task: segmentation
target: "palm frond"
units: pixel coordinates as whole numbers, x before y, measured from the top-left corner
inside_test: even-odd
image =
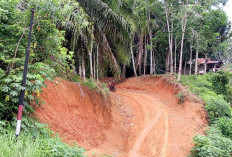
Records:
[[[94,23],[98,25],[105,34],[110,34],[115,37],[113,38],[118,38],[122,45],[123,44],[124,46],[125,41],[130,39],[130,26],[124,18],[115,12],[105,3],[100,0],[87,0],[89,1],[83,0],[77,0],[84,9],[89,16],[90,16]]]

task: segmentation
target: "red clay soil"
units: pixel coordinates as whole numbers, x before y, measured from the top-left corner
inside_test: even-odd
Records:
[[[197,134],[203,134],[203,130],[207,126],[206,113],[201,103],[193,97],[190,99],[191,95],[187,94],[184,104],[179,104],[179,99],[175,96],[184,88],[176,84],[170,82],[170,80],[163,77],[154,77],[147,76],[143,77],[130,78],[125,82],[116,86],[117,91],[110,94],[110,100],[105,100],[104,97],[84,87],[82,87],[85,96],[82,98],[80,92],[80,88],[76,83],[68,82],[63,80],[56,85],[48,81],[48,87],[43,89],[42,99],[45,101],[41,108],[37,108],[35,113],[39,120],[44,123],[48,123],[52,130],[60,134],[61,138],[68,143],[77,142],[87,150],[87,155],[92,156],[97,156],[103,154],[109,154],[113,156],[128,157],[187,157],[193,145],[193,136]]]
[[[46,81],[47,87],[43,89],[43,94],[41,94],[41,99],[45,102],[42,107],[36,108],[35,116],[43,123],[47,123],[50,128],[54,131],[60,134],[60,137],[66,142],[70,144],[74,142],[78,142],[79,143],[87,148],[95,147],[102,143],[106,138],[106,136],[103,131],[110,127],[111,121],[110,104],[109,100],[105,100],[105,98],[99,94],[87,88],[81,87],[78,83],[65,81],[66,80],[56,79],[54,83]],[[84,97],[80,94],[83,89]]]

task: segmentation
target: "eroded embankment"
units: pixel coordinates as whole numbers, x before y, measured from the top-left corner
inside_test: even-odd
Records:
[[[77,83],[65,81],[66,80],[56,79],[54,83],[46,81],[47,87],[43,89],[43,94],[41,94],[41,98],[44,102],[41,107],[37,108],[35,114],[42,123],[47,123],[52,130],[60,134],[60,137],[64,139],[67,143],[77,142],[86,147],[87,148],[92,148],[102,143],[106,138],[106,136],[103,131],[110,127],[111,119],[110,100],[106,100],[103,96],[87,88],[82,86]]]
[[[170,83],[169,79],[162,77],[153,77],[147,76],[145,77],[131,78],[116,87],[117,91],[110,94],[110,101],[106,101],[99,95],[88,89],[83,87],[83,91],[85,95],[84,100],[81,96],[79,86],[75,83],[71,83],[64,80],[56,85],[48,82],[48,88],[45,88],[42,97],[45,103],[42,107],[36,110],[36,116],[43,122],[48,123],[52,130],[58,132],[65,141],[72,142],[77,142],[88,149],[87,154],[91,156],[106,153],[115,156],[128,156],[135,157],[139,156],[176,157],[184,157],[188,156],[193,145],[192,141],[192,137],[197,134],[202,134],[205,126],[207,126],[206,113],[203,108],[203,104],[187,93],[184,104],[179,104],[176,95],[184,88],[179,85]]]

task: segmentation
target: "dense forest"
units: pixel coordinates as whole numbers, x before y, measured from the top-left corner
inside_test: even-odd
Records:
[[[199,58],[205,58],[204,73],[207,73],[207,59],[210,58],[214,61],[220,61],[226,68],[231,70],[232,54],[231,23],[222,8],[228,0],[87,0],[0,0],[0,133],[4,132],[5,136],[14,134],[8,128],[15,127],[15,114],[18,108],[19,95],[21,90],[25,90],[25,114],[33,113],[33,104],[39,104],[43,101],[39,97],[46,79],[53,80],[56,76],[72,81],[76,79],[96,81],[105,77],[111,77],[122,78],[152,74],[171,74],[176,76],[179,82],[182,75],[198,75]],[[33,136],[53,139],[49,130],[45,129],[40,123],[29,123],[34,120],[28,118],[24,126],[25,132],[25,140],[28,137],[33,144]],[[25,89],[21,84],[26,50],[27,46],[31,12],[32,8],[35,11],[31,41],[28,73]],[[48,156],[58,156],[62,153],[79,155],[84,151],[77,147],[72,148],[58,140],[47,143],[40,139],[44,146],[50,147],[57,142],[59,146],[52,153],[47,150]],[[223,95],[221,99],[227,108],[231,109],[227,102],[231,102],[230,91],[222,93],[216,89],[210,87],[217,94]],[[213,80],[220,83],[224,79],[224,86],[219,85],[221,90],[226,89],[230,81],[226,78],[227,74],[223,73]],[[208,81],[212,78],[211,74],[203,77]],[[36,134],[27,135],[32,129]],[[200,150],[195,150],[195,156],[202,156],[196,153]],[[197,76],[191,76],[193,82]],[[192,84],[186,80],[182,80],[187,84]],[[226,117],[232,117],[230,112]],[[219,122],[223,123],[223,119]]]

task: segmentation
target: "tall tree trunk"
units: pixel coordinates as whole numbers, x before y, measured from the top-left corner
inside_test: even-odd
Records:
[[[16,49],[14,53],[14,56],[13,61],[11,67],[14,68],[14,65],[17,54],[19,46],[23,37],[25,33],[26,28],[24,27],[23,33],[22,34],[17,44]]]
[[[149,37],[150,43],[150,74],[154,73],[153,72],[153,48],[152,35],[152,31],[150,27],[149,26],[148,24]],[[148,8],[149,9],[148,12],[149,10],[148,15],[148,19],[150,23],[151,19],[150,16],[151,18],[150,13],[150,9]]]
[[[177,70],[177,48],[176,37],[175,39],[175,50],[174,54],[175,52],[174,57],[174,71],[176,74]]]
[[[85,64],[84,57],[82,60],[82,65],[83,77],[84,83],[86,80],[86,75]]]
[[[191,41],[190,46],[190,60],[189,64],[190,62],[189,75],[193,74],[192,73],[192,51],[193,43]]]
[[[199,39],[197,34],[196,36],[196,41],[197,39],[196,43],[197,41],[196,55],[195,68],[195,75],[199,74],[198,73],[198,61],[199,47]]]
[[[139,76],[143,75],[142,74],[142,61],[139,65]]]
[[[152,32],[150,32],[150,48],[151,46],[150,51],[150,74],[154,73],[153,72],[153,47],[152,36]]]
[[[184,75],[186,75],[187,65],[187,56],[185,61],[184,68]]]
[[[153,71],[152,69],[153,73],[154,75],[156,72],[156,64],[155,57],[155,53],[153,53]]]
[[[166,51],[166,73],[168,73],[170,69],[170,54],[169,47]]]
[[[82,70],[81,59],[79,62],[79,76],[82,77]]]
[[[89,52],[90,66],[90,78],[93,79],[93,66],[92,55],[93,51],[92,53],[93,47],[93,41],[91,41],[91,47]]]
[[[97,76],[96,75],[97,79],[97,83],[99,80],[99,44],[97,44],[97,61],[96,70],[96,74]]]
[[[171,32],[171,37],[170,41],[171,39],[170,44],[170,72],[172,75],[174,70],[173,65],[173,32]],[[173,23],[172,21],[171,27],[171,31],[173,31]]]
[[[183,18],[182,19],[182,24],[181,22],[182,30],[182,35],[181,46],[180,57],[179,66],[178,79],[176,80],[180,81],[182,70],[182,64],[183,50],[185,36],[185,32],[187,23],[187,11],[185,11],[185,14]]]
[[[207,61],[208,63],[207,58],[207,53],[205,53],[205,57],[204,70],[205,75],[207,72]]]
[[[146,75],[147,61],[147,46],[146,35],[145,37],[145,48],[144,53],[145,51],[144,58],[144,75]]]
[[[196,51],[196,55],[195,68],[195,75],[199,74],[198,73],[198,48]]]
[[[122,79],[125,79],[126,75],[126,66],[127,65],[123,64],[122,77]]]
[[[130,44],[130,48],[132,59],[133,68],[134,72],[134,75],[137,76],[137,74],[135,66],[135,62],[133,50],[133,42],[132,40]]]
[[[136,69],[138,69],[139,66],[139,75],[142,75],[142,69],[141,71],[142,66],[141,68],[142,61],[143,51],[143,37],[141,34],[140,36],[138,48],[138,52],[137,63]]]
[[[184,38],[185,34],[186,33],[182,32],[182,36],[181,47],[180,55],[179,66],[178,79],[176,80],[180,81],[182,70],[182,62],[183,58],[182,60],[183,54],[183,50]]]
[[[94,52],[93,54],[93,76],[95,80],[96,78],[96,56]]]
[[[165,8],[166,20],[168,32],[169,49],[169,53],[168,56],[165,57],[171,57],[167,59],[169,60],[165,60],[168,61],[168,64],[166,61],[166,72],[169,72],[170,69],[170,73],[173,74],[173,51],[172,53],[173,47],[173,23],[172,21],[170,26],[170,22],[169,11],[166,5],[166,2],[165,4]],[[170,64],[169,62],[170,61]]]

